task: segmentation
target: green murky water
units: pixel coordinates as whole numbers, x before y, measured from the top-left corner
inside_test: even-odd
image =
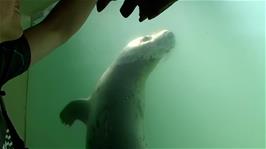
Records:
[[[118,12],[122,2],[113,2],[104,12],[99,14],[94,10],[86,23],[78,33],[63,46],[35,66],[30,71],[29,89],[28,96],[27,127],[26,132],[27,144],[33,149],[72,148],[84,148],[86,127],[78,121],[70,128],[63,126],[59,119],[59,113],[68,102],[78,98],[88,97],[92,92],[98,79],[127,43],[133,39],[163,29],[167,29],[174,32],[177,44],[175,49],[164,59],[160,63],[150,76],[147,82],[146,91],[146,104],[145,121],[146,137],[149,148],[263,148],[265,144],[265,107],[264,90],[265,26],[265,7],[263,1],[180,1],[154,20],[138,23],[138,10],[128,19],[122,18]]]

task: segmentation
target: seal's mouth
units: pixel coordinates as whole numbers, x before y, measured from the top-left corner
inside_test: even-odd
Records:
[[[167,30],[163,30],[159,32],[152,35],[154,41],[153,41],[155,45],[154,46],[158,47],[156,48],[157,52],[161,50],[162,50],[162,55],[164,51],[166,53],[167,53],[175,47],[175,37],[173,33],[174,32],[171,32]]]

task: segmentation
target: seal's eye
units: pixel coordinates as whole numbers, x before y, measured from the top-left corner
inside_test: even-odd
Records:
[[[152,37],[150,36],[144,36],[141,40],[141,42],[145,42],[151,40]]]

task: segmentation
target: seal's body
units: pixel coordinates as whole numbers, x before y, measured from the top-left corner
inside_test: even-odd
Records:
[[[155,67],[161,58],[173,48],[175,42],[173,33],[166,30],[147,36],[141,37],[134,40],[127,45],[113,64],[107,69],[98,82],[95,90],[88,100],[79,100],[69,103],[63,110],[60,115],[62,121],[66,124],[71,125],[77,119],[83,121],[87,127],[87,149],[144,149],[145,147],[143,124],[144,116],[143,112],[144,108],[144,94],[145,82],[150,73]]]

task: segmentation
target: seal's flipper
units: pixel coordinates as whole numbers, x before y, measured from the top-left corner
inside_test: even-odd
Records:
[[[79,120],[87,124],[88,120],[89,110],[89,101],[85,100],[76,100],[71,102],[64,108],[60,114],[60,117],[61,121],[67,125],[69,125],[71,126],[75,120]]]

